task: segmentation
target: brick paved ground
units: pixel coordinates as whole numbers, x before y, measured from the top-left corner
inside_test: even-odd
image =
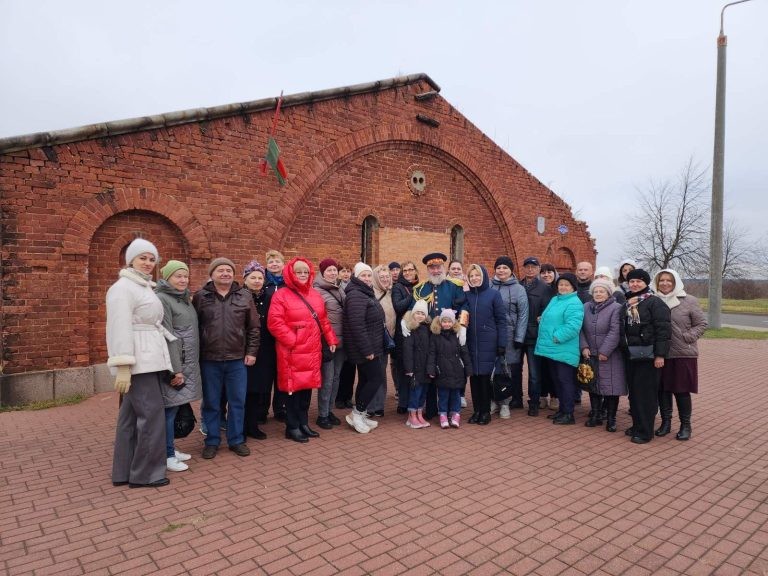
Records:
[[[0,415],[0,574],[271,574],[276,575],[371,574],[761,574],[768,574],[768,422],[765,405],[767,341],[702,341],[701,379],[703,393],[694,399],[694,437],[686,444],[669,436],[644,446],[632,445],[623,434],[583,427],[585,407],[577,410],[577,427],[554,427],[543,415],[535,419],[514,410],[511,421],[494,420],[489,427],[466,426],[458,430],[409,430],[391,411],[378,430],[365,437],[340,427],[305,445],[288,442],[275,422],[265,426],[270,438],[263,442],[250,441],[253,456],[242,459],[224,449],[213,462],[200,459],[201,437],[197,432],[180,442],[180,448],[194,454],[190,471],[172,475],[171,485],[161,489],[114,488],[110,483],[111,445],[117,402],[115,394],[97,395],[77,406]],[[619,413],[622,427],[629,424],[624,401]]]

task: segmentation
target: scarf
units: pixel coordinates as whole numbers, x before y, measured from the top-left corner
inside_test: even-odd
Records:
[[[627,321],[629,325],[640,324],[639,312],[638,307],[639,303],[647,299],[653,295],[650,291],[649,287],[647,287],[637,293],[630,292],[627,296]]]

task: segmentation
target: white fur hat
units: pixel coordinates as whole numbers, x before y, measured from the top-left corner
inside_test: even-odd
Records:
[[[599,266],[596,270],[593,277],[603,276],[607,278],[612,281],[614,279],[613,274],[609,266]]]
[[[141,238],[135,238],[127,248],[125,254],[126,260],[126,264],[129,268],[133,260],[142,253],[152,253],[159,262],[159,254],[157,248],[150,242]]]

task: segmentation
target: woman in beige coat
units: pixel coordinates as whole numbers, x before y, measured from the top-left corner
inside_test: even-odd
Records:
[[[677,405],[681,425],[675,439],[685,441],[691,437],[691,420],[692,406],[691,393],[698,393],[698,376],[697,363],[698,353],[697,342],[707,328],[708,323],[695,297],[686,294],[683,283],[678,273],[671,269],[664,269],[657,273],[652,284],[656,294],[671,309],[671,335],[669,353],[662,370],[659,392],[659,408],[661,416],[661,425],[655,432],[655,436],[665,436],[670,432],[672,415],[672,396],[674,395]]]

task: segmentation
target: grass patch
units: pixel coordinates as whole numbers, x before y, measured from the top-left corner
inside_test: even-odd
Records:
[[[16,406],[0,406],[0,412],[22,411],[41,410],[62,406],[73,405],[78,404],[88,397],[84,395],[79,394],[52,400],[38,401]]]
[[[723,299],[721,305],[721,313],[744,314],[768,315],[768,299],[737,300],[733,299]],[[699,302],[703,310],[708,310],[708,298],[698,298]]]
[[[179,524],[170,523],[160,531],[164,533],[169,533],[174,531],[186,525],[185,523],[177,523]]]
[[[735,339],[758,340],[768,340],[768,331],[746,330],[724,327],[719,329],[707,329],[703,336],[704,338],[719,339]]]

